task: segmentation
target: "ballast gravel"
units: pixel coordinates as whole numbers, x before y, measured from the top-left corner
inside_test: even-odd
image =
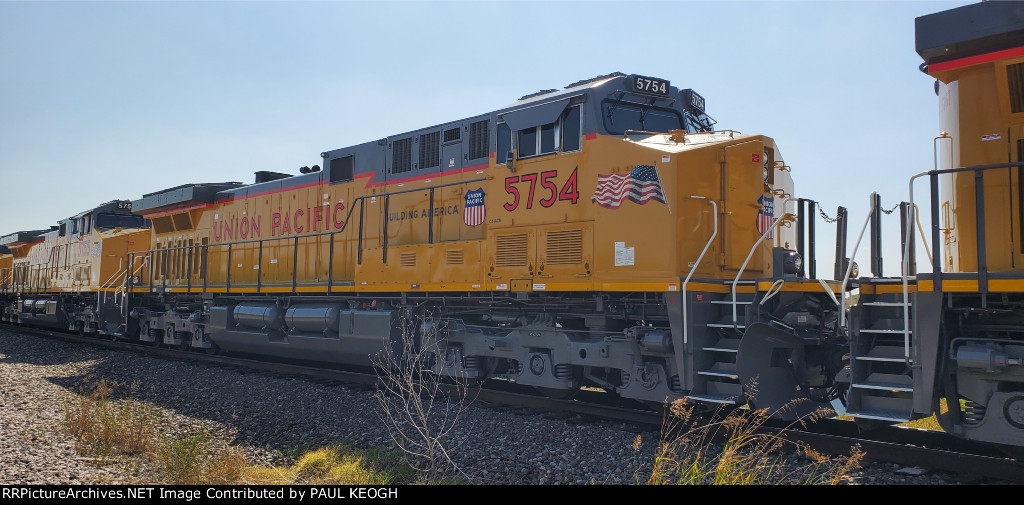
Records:
[[[370,389],[240,369],[163,358],[20,333],[16,329],[0,328],[0,484],[161,484],[161,470],[152,459],[140,456],[98,459],[82,456],[75,449],[76,440],[64,430],[65,405],[74,393],[90,392],[101,378],[114,385],[114,398],[128,394],[155,407],[161,418],[160,430],[166,435],[186,435],[207,432],[216,443],[242,447],[250,463],[289,464],[283,454],[294,448],[315,448],[343,441],[362,448],[392,445],[391,439],[379,416],[379,405]],[[658,442],[658,433],[619,423],[585,421],[519,409],[497,408],[482,404],[470,404],[450,436],[451,455],[469,482],[484,484],[632,484],[644,481],[649,474]],[[960,484],[955,476],[878,462],[853,471],[843,482],[850,484]]]

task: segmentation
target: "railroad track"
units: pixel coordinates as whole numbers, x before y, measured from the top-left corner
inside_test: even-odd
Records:
[[[964,441],[941,432],[893,426],[859,434],[853,422],[836,419],[826,419],[804,427],[778,423],[764,423],[759,432],[777,435],[794,444],[806,445],[820,452],[835,454],[849,454],[855,445],[863,452],[865,461],[881,461],[935,471],[943,471],[962,476],[997,479],[1024,484],[1024,461],[1006,456],[991,446]],[[599,391],[582,390],[571,400],[549,398],[538,394],[531,388],[493,379],[480,388],[473,388],[473,401],[503,408],[527,409],[578,418],[582,421],[611,421],[631,424],[654,430],[662,427],[666,420],[666,412],[624,406],[620,399]],[[200,362],[216,366],[250,368],[273,374],[373,387],[378,379],[373,373],[324,368],[304,364],[269,361],[237,356],[215,355],[113,340],[107,340],[42,329],[2,325],[7,329],[29,334],[173,359]]]

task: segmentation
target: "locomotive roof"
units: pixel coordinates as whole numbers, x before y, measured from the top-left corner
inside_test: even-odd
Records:
[[[151,214],[155,209],[174,206],[180,206],[192,203],[212,203],[218,193],[226,189],[235,188],[243,186],[241,182],[222,182],[220,183],[196,183],[182,185],[143,195],[141,199],[133,201],[131,207],[132,213],[141,214],[146,211]]]
[[[4,236],[0,236],[0,245],[5,246],[17,246],[32,242],[43,234],[51,231],[57,229],[57,227],[51,227],[50,229],[26,231],[21,231],[10,234]]]
[[[927,65],[973,56],[1024,45],[1024,2],[1000,2],[990,1],[965,6],[919,17],[915,19],[916,50]]]
[[[257,181],[252,184],[232,183],[216,190],[211,201],[223,201],[291,188],[296,188],[329,180],[335,182],[331,161],[358,153],[361,160],[352,175],[374,174],[370,180],[380,182],[391,178],[389,159],[385,154],[392,141],[437,130],[468,128],[471,123],[486,121],[492,123],[504,121],[514,131],[533,125],[549,123],[556,120],[573,99],[581,95],[591,94],[598,98],[615,95],[619,99],[631,94],[633,100],[668,106],[677,102],[680,92],[675,86],[665,86],[662,94],[639,94],[631,89],[629,75],[621,72],[614,72],[574,82],[561,89],[546,90],[526,95],[511,104],[474,116],[395,134],[380,139],[322,152],[324,169],[320,171],[279,178],[261,177],[257,172]],[[143,200],[133,202],[134,211],[151,210],[157,207],[167,207],[173,204],[167,202],[156,205],[148,199],[177,191],[186,191],[200,185],[186,185],[146,195]],[[486,159],[472,158],[467,163],[486,163]],[[459,168],[462,160],[453,158]],[[655,80],[667,85],[669,81]],[[181,195],[177,200],[188,199]],[[456,141],[462,137],[456,134]]]
[[[120,209],[124,209],[125,207],[119,204],[125,204],[129,202],[129,200],[112,200],[88,210],[83,211],[75,215],[68,218],[69,219],[76,219],[94,212],[101,212],[116,211]]]

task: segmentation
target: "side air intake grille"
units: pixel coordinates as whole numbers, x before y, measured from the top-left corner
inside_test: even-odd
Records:
[[[444,131],[444,142],[450,142],[458,140],[462,137],[460,136],[461,130],[457,126],[456,128],[449,129]]]
[[[525,267],[527,264],[527,236],[524,232],[520,234],[513,234],[496,236],[496,256],[495,263],[497,267]]]
[[[471,123],[470,128],[470,137],[469,158],[474,159],[483,158],[488,156],[488,121],[483,121]]]
[[[174,230],[172,219],[170,216],[165,216],[163,217],[153,218],[152,222],[153,230],[159,234],[173,232]]]
[[[411,148],[412,140],[410,137],[405,139],[397,140],[393,142],[393,154],[392,173],[400,173],[410,171],[412,167],[412,152]]]
[[[464,264],[464,253],[462,249],[451,249],[446,252],[446,264],[451,265],[459,265]]]
[[[1024,112],[1024,63],[1019,63],[1007,66],[1007,78],[1009,94],[1009,99],[1012,113]]]
[[[400,255],[400,265],[404,267],[412,267],[416,266],[416,252],[402,252]]]
[[[424,169],[438,167],[440,164],[439,139],[439,132],[434,132],[420,136],[419,155],[419,168]]]
[[[172,218],[174,226],[177,231],[181,231],[190,230],[192,226],[190,217],[188,213],[183,212],[183,213],[174,214]]]
[[[582,230],[562,230],[548,232],[547,237],[547,248],[546,253],[547,259],[547,263],[553,265],[563,265],[578,264],[582,263],[583,251],[583,237]]]

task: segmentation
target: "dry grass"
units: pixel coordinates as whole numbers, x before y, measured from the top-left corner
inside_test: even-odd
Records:
[[[766,410],[735,410],[707,424],[696,425],[693,408],[678,400],[671,407],[671,417],[665,422],[652,471],[644,480],[649,484],[739,485],[802,484],[839,484],[858,464],[863,455],[855,446],[849,456],[838,458],[828,457],[803,446],[797,446],[799,458],[794,457],[791,444],[777,435],[758,433],[769,417]],[[829,414],[830,410],[820,410],[797,423],[812,422]],[[634,441],[634,448],[639,448],[641,440]]]
[[[65,401],[65,426],[68,432],[77,438],[76,448],[81,455],[98,456],[101,463],[116,455],[139,455],[155,463],[162,469],[164,483],[182,485],[219,484],[303,484],[380,485],[413,483],[417,481],[416,473],[405,461],[403,454],[381,448],[361,450],[342,444],[312,450],[294,451],[296,462],[289,466],[267,466],[248,463],[242,449],[234,446],[218,446],[207,432],[167,438],[159,434],[160,419],[152,405],[133,399],[134,385],[127,398],[115,401],[111,399],[112,385],[101,379],[92,392],[72,396]]]
[[[415,481],[416,476],[415,471],[404,462],[401,454],[380,448],[361,451],[346,445],[334,445],[308,451],[299,457],[295,463],[286,467],[275,467],[257,466],[247,467],[237,483],[254,484],[299,484],[330,485],[381,485],[411,483]]]
[[[64,406],[65,417],[64,422],[66,430],[78,439],[76,449],[79,453],[107,457],[121,454],[132,455],[149,453],[153,448],[159,420],[154,409],[149,405],[134,399],[131,394],[123,400],[117,401],[110,400],[111,386],[104,380],[100,380],[92,393],[73,396],[66,400]],[[136,390],[133,384],[132,393]]]

